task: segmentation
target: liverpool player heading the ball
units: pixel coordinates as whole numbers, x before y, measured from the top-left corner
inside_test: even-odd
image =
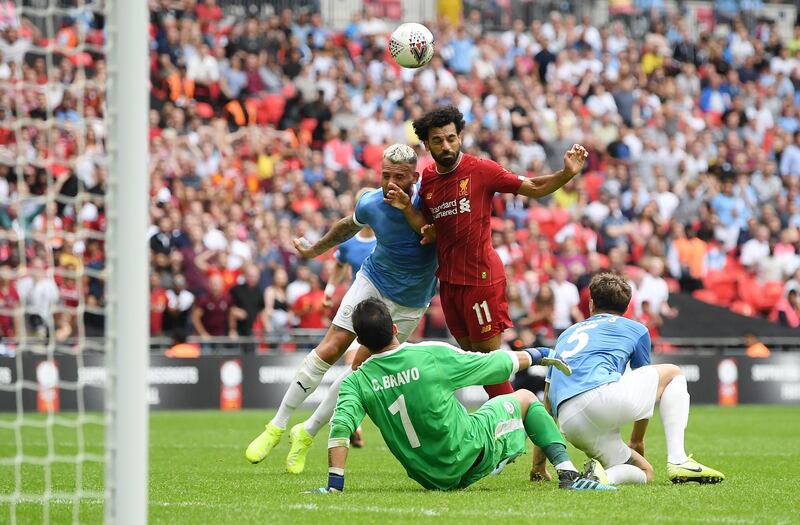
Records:
[[[457,107],[449,106],[432,110],[413,122],[414,130],[436,162],[422,172],[419,209],[410,205],[410,197],[400,188],[390,184],[385,200],[403,212],[410,225],[418,232],[432,223],[435,228],[439,266],[440,294],[448,328],[464,350],[487,352],[499,348],[502,332],[513,325],[509,319],[504,266],[492,246],[490,222],[493,196],[497,192],[518,194],[533,198],[543,197],[559,189],[581,171],[588,154],[582,146],[575,144],[564,154],[564,168],[553,174],[531,178],[517,176],[493,161],[461,152],[461,139],[465,121]],[[509,382],[484,387],[490,397],[514,392]]]

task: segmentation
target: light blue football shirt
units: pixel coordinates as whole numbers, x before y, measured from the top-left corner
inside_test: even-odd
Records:
[[[355,206],[354,221],[361,226],[368,225],[374,230],[377,242],[374,250],[363,263],[362,270],[366,276],[381,293],[399,305],[415,308],[427,307],[435,291],[437,263],[435,244],[420,245],[421,236],[412,230],[401,211],[384,202],[383,190],[379,188],[363,195]],[[412,205],[419,209],[418,184],[412,196]]]
[[[569,364],[573,371],[570,377],[553,368],[548,371],[547,379],[550,384],[548,397],[555,417],[559,404],[571,398],[605,384],[618,381],[624,372],[629,361],[632,370],[650,364],[650,355],[651,341],[647,328],[641,323],[619,316],[604,313],[592,316],[584,321],[575,324],[563,332],[556,342],[555,353]]]
[[[374,249],[377,243],[376,239],[373,237],[369,239],[364,239],[356,235],[338,246],[335,256],[338,262],[342,264],[347,264],[351,266],[352,270],[352,279],[354,280],[357,273],[361,268],[364,262]]]

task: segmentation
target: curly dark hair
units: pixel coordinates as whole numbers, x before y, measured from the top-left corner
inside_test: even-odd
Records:
[[[430,129],[436,127],[443,127],[450,123],[454,124],[456,128],[456,132],[460,134],[465,126],[465,122],[464,117],[460,110],[454,106],[450,105],[434,109],[428,112],[421,117],[413,121],[413,128],[418,138],[423,141],[427,141]]]

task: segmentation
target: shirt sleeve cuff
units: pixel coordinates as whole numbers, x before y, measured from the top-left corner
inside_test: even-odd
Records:
[[[362,227],[367,226],[358,220],[355,211],[353,214],[353,220],[356,225],[360,227]]]
[[[509,356],[512,362],[512,370],[511,375],[515,374],[518,372],[520,364],[517,356],[515,352],[507,350],[503,350],[504,353]]]

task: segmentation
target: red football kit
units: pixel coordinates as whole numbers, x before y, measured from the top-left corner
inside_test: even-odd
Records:
[[[448,328],[455,338],[469,337],[471,341],[487,340],[512,326],[508,313],[508,305],[505,294],[506,282],[505,270],[500,258],[492,246],[490,221],[494,193],[516,193],[524,179],[511,173],[495,162],[463,153],[459,162],[451,172],[439,174],[434,164],[425,169],[422,174],[420,209],[435,226],[437,231],[438,277],[440,281],[440,294]]]

